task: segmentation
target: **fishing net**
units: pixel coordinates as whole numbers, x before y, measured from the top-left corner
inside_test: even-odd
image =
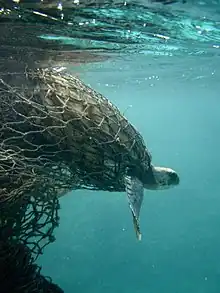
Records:
[[[0,233],[0,239],[20,239],[25,244],[29,246],[36,257],[43,252],[44,247],[55,240],[53,233],[54,228],[58,226],[59,219],[58,214],[59,204],[58,199],[54,191],[52,186],[49,186],[48,180],[39,174],[35,174],[35,172],[39,167],[33,164],[25,162],[24,157],[14,150],[9,148],[11,146],[4,146],[1,142],[0,151]]]
[[[150,156],[140,135],[119,111],[105,98],[83,83],[79,79],[68,74],[59,69],[36,69],[18,73],[0,74],[0,94],[1,98],[0,109],[0,240],[11,245],[15,241],[21,245],[28,247],[35,258],[42,253],[45,245],[54,241],[53,233],[59,222],[58,212],[59,208],[59,197],[71,190],[82,188],[95,190],[118,191],[124,191],[124,177],[125,169],[129,166],[135,169],[136,175],[141,174],[150,162]]]
[[[40,274],[40,268],[35,264],[30,251],[28,247],[16,242],[0,241],[0,287],[1,293],[60,293],[64,292],[55,284],[53,284],[50,278],[46,278]]]
[[[26,72],[25,77],[17,74],[8,76],[0,80],[0,92],[2,97],[1,110],[1,145],[3,153],[11,149],[19,164],[23,163],[21,169],[25,167],[25,172],[18,171],[26,187],[30,179],[31,186],[26,188],[36,190],[35,185],[53,189],[53,194],[61,195],[67,191],[77,188],[88,188],[102,190],[124,190],[123,178],[124,170],[129,165],[135,167],[146,168],[150,161],[150,156],[140,135],[136,130],[110,101],[83,83],[77,78],[57,70],[39,69]],[[7,193],[4,198],[11,198]],[[35,178],[33,183],[31,178]]]

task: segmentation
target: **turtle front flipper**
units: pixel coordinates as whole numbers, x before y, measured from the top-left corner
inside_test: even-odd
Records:
[[[141,240],[141,234],[139,222],[139,216],[141,207],[143,200],[144,192],[144,188],[142,183],[138,178],[131,176],[125,176],[125,182],[126,190],[129,206],[131,210],[132,214],[134,227],[136,235],[138,240]]]

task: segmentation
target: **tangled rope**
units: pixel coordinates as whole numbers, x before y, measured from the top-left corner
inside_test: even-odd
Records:
[[[56,284],[53,284],[50,278],[46,278],[40,274],[40,268],[34,264],[34,261],[31,255],[31,252],[28,247],[16,242],[6,241],[0,241],[0,285],[1,293],[26,293],[63,293],[63,290],[59,288]]]
[[[140,135],[136,130],[110,101],[83,83],[77,78],[54,69],[38,69],[19,74],[8,73],[0,76],[0,93],[1,99],[0,110],[0,190],[1,230],[11,238],[18,238],[25,244],[30,244],[30,238],[34,253],[38,254],[42,252],[40,245],[53,241],[53,230],[58,224],[57,210],[59,209],[58,197],[73,189],[82,188],[115,191],[124,191],[124,170],[129,166],[135,169],[136,174],[140,174],[150,161],[150,156]]]
[[[132,167],[137,175],[141,176],[149,164],[151,159],[141,136],[136,130],[110,101],[83,83],[79,79],[55,69],[38,69],[15,74],[11,73],[0,74],[0,95],[1,99],[0,108],[0,239],[2,247],[2,251],[7,250],[6,254],[2,253],[13,260],[13,253],[20,253],[20,248],[24,253],[27,248],[35,260],[46,245],[54,241],[54,230],[59,224],[58,212],[59,208],[59,197],[71,190],[82,188],[95,190],[118,191],[124,191],[124,174],[127,167]],[[43,277],[39,277],[39,273],[35,273],[35,282],[47,283]],[[11,292],[25,292],[20,290]],[[17,243],[15,248],[13,243]]]

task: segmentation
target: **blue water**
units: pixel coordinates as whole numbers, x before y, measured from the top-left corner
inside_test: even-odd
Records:
[[[139,130],[152,154],[154,165],[173,167],[178,173],[181,180],[179,187],[162,191],[146,191],[141,214],[141,227],[143,238],[141,242],[137,242],[125,193],[74,191],[61,198],[60,225],[55,231],[56,241],[45,248],[44,253],[37,261],[42,267],[42,274],[47,275],[67,293],[79,292],[88,293],[220,293],[220,155],[220,96],[220,0],[187,0],[184,5],[181,0],[171,5],[156,4],[149,0],[107,1],[73,1],[69,0],[55,1],[21,0],[18,5],[11,1],[0,1],[0,65],[7,60],[16,59],[29,64],[36,63],[40,66],[61,65],[112,101]]]
[[[177,188],[164,191],[145,191],[144,203],[141,213],[142,243],[137,243],[135,236],[125,193],[118,193],[74,191],[61,199],[60,226],[56,231],[56,242],[48,246],[39,261],[43,268],[43,273],[52,277],[67,293],[76,292],[87,292],[168,293],[220,293],[220,268],[219,264],[220,250],[220,201],[219,196],[220,192],[219,177],[220,172],[219,155],[220,143],[219,136],[220,118],[219,111],[220,71],[220,58],[185,57],[184,60],[162,56],[154,60],[144,54],[132,54],[99,63],[69,68],[88,84],[103,94],[117,105],[142,134],[153,157],[154,164],[172,167],[180,173],[181,183]]]

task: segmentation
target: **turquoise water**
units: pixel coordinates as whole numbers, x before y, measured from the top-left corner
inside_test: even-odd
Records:
[[[136,241],[125,194],[114,193],[75,191],[62,198],[60,215],[61,219],[60,227],[56,232],[56,242],[47,247],[43,256],[40,260],[44,273],[51,276],[67,293],[76,292],[118,292],[181,293],[192,292],[217,293],[220,289],[219,249],[220,245],[219,180],[220,169],[219,164],[219,127],[220,123],[219,106],[219,68],[220,64],[219,59],[194,57],[188,57],[183,60],[162,56],[153,62],[151,57],[138,54],[121,58],[74,69],[85,82],[105,95],[121,109],[142,134],[153,156],[153,162],[158,165],[170,166],[179,172],[181,180],[180,186],[171,190],[159,191],[145,191],[144,205],[141,214],[141,223],[143,238],[141,244]]]
[[[49,276],[67,293],[77,292],[88,293],[108,292],[115,293],[219,293],[220,289],[220,197],[219,175],[220,171],[219,155],[220,143],[219,135],[220,123],[220,18],[219,1],[188,1],[184,5],[180,1],[173,5],[156,5],[150,1],[90,1],[90,5],[86,5],[86,1],[67,1],[21,1],[11,6],[11,1],[0,1],[1,34],[0,39],[0,63],[11,58],[11,50],[22,62],[33,63],[37,61],[40,65],[65,65],[70,72],[79,76],[82,80],[114,102],[140,132],[152,154],[154,165],[168,166],[176,170],[180,176],[181,182],[177,188],[161,191],[146,191],[141,216],[142,241],[137,243],[125,193],[74,191],[61,198],[60,225],[55,231],[56,241],[45,248],[44,253],[38,260],[38,264],[42,265],[42,273]]]

